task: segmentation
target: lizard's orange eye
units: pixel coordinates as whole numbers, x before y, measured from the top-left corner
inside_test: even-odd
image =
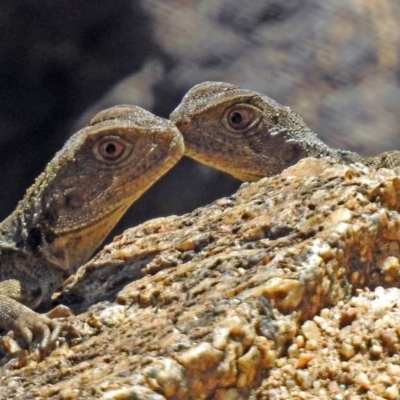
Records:
[[[110,162],[116,162],[120,161],[126,157],[130,152],[131,147],[129,143],[116,136],[108,136],[103,138],[96,142],[93,148],[94,153],[97,159],[101,161]]]
[[[243,105],[236,105],[228,109],[224,114],[221,121],[224,126],[230,131],[236,133],[243,133],[250,129],[253,125],[259,121],[259,117],[251,106]]]

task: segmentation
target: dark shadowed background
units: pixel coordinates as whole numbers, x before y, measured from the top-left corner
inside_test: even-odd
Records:
[[[0,179],[0,217],[4,218],[11,212],[25,191],[71,133],[82,127],[99,109],[122,103],[136,104],[166,118],[190,87],[205,80],[221,80],[238,84],[246,88],[262,92],[295,110],[329,145],[357,151],[364,155],[373,155],[389,149],[399,149],[400,95],[400,28],[400,3],[392,0],[347,1],[321,0],[169,0],[37,1],[3,0],[0,12]],[[132,209],[118,230],[125,228],[154,217],[188,212],[217,198],[233,193],[240,183],[234,179],[184,158],[173,170],[153,187]]]

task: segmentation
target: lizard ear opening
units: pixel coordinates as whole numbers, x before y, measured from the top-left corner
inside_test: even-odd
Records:
[[[301,159],[306,157],[306,155],[301,147],[298,143],[293,140],[287,140],[284,145],[282,151],[282,156],[284,160],[292,165],[296,163]]]
[[[101,138],[96,141],[92,148],[94,154],[97,160],[107,163],[116,163],[120,162],[130,155],[132,148],[132,144],[125,140],[117,136],[113,135],[109,135]]]
[[[222,116],[221,122],[227,130],[233,133],[238,133],[242,134],[248,131],[256,125],[260,121],[261,117],[255,108],[246,104],[236,104],[226,110]]]

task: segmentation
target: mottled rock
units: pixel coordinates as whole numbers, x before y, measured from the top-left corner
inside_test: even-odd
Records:
[[[156,219],[126,231],[82,268],[66,285],[60,299],[81,314],[67,319],[83,336],[79,339],[62,345],[40,363],[28,357],[18,370],[12,370],[10,363],[4,366],[0,383],[6,398],[13,399],[23,394],[40,398],[65,398],[69,392],[78,398],[195,399],[281,399],[301,393],[303,398],[327,398],[334,393],[345,398],[370,398],[368,393],[377,393],[384,398],[395,398],[399,386],[400,312],[399,272],[398,267],[400,218],[398,212],[400,180],[391,170],[372,171],[362,165],[338,165],[327,159],[305,159],[280,175],[242,186],[236,194],[186,215]],[[351,348],[355,353],[343,352],[343,346]]]

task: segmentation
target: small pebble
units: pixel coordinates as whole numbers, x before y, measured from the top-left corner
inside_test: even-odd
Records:
[[[296,344],[298,348],[304,348],[305,342],[304,336],[300,335],[298,335],[295,339],[295,344]]]
[[[317,341],[319,340],[321,335],[320,331],[318,327],[314,321],[307,321],[302,325],[301,330],[303,334],[306,339],[312,339]]]
[[[356,376],[355,381],[361,388],[365,390],[369,390],[371,386],[371,384],[368,377],[365,373],[361,372]]]
[[[314,355],[310,353],[307,353],[303,352],[305,353],[301,353],[298,358],[297,368],[305,368],[310,360],[313,359]]]
[[[339,386],[336,381],[331,381],[330,383],[329,381],[328,388],[330,393],[335,394],[340,392],[340,390]]]
[[[379,345],[373,345],[370,350],[370,354],[374,356],[374,357],[378,357],[382,354],[382,350],[383,351],[381,346]]]
[[[330,310],[326,308],[325,308],[321,310],[320,315],[322,318],[327,319],[329,318],[330,314]]]
[[[295,376],[296,380],[300,386],[303,390],[309,389],[312,385],[313,381],[312,377],[308,371],[301,370],[297,370]]]
[[[346,359],[347,360],[351,359],[355,354],[355,350],[353,346],[347,343],[342,343],[342,344],[339,350],[340,355]]]
[[[288,356],[292,358],[297,358],[299,354],[299,350],[296,344],[292,344],[288,349]]]
[[[395,385],[391,385],[393,386],[388,387],[385,392],[384,397],[390,400],[398,400],[400,396],[398,387]]]
[[[305,345],[305,349],[309,351],[313,351],[318,349],[318,343],[317,341],[313,339],[308,339],[310,340],[307,340]]]

